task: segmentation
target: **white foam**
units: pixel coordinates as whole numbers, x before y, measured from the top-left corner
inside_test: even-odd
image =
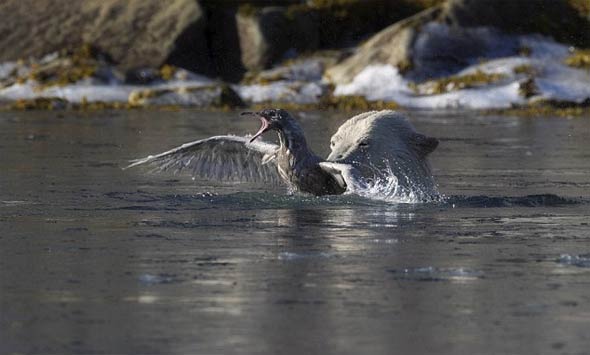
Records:
[[[350,185],[347,194],[355,194],[369,199],[394,203],[405,203],[410,204],[425,203],[439,201],[442,195],[437,191],[426,191],[423,187],[416,184],[411,184],[409,188],[401,188],[396,177],[391,168],[389,168],[385,171],[378,172],[378,175],[369,181],[357,181],[357,183]]]

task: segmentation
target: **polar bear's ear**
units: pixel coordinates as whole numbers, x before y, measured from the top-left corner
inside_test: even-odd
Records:
[[[410,139],[412,145],[416,150],[421,157],[425,157],[436,149],[439,143],[438,139],[432,137],[428,137],[424,135],[418,133],[414,133]]]

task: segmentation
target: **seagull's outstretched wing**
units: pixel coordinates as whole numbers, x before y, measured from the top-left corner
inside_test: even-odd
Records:
[[[171,171],[175,173],[186,172],[193,176],[208,179],[272,183],[280,183],[281,179],[277,170],[275,156],[278,146],[274,144],[259,141],[249,142],[250,137],[243,137],[227,135],[223,136],[216,136],[188,143],[162,153],[133,161],[125,169],[141,165],[152,165],[155,171]]]

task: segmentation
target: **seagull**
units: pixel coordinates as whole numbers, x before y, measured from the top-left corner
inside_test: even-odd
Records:
[[[133,161],[125,169],[141,165],[151,165],[158,171],[172,171],[176,173],[187,171],[193,175],[206,179],[247,181],[262,183],[284,183],[292,190],[315,195],[339,195],[362,187],[363,180],[353,165],[329,161],[318,156],[308,147],[303,130],[295,118],[284,109],[266,109],[258,112],[244,112],[240,115],[255,116],[261,120],[261,127],[254,136],[244,137],[229,135],[216,136],[187,143],[162,153]],[[269,131],[275,131],[278,136],[279,145],[262,141],[257,138]]]

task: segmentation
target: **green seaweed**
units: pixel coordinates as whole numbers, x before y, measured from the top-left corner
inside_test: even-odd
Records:
[[[565,60],[565,64],[572,67],[585,69],[590,70],[590,49],[577,49],[569,56]]]
[[[399,109],[400,107],[396,102],[379,100],[375,101],[368,100],[362,96],[341,96],[327,95],[318,102],[310,104],[301,104],[286,102],[278,102],[272,101],[255,104],[251,106],[254,109],[262,109],[267,108],[270,106],[279,106],[288,110],[333,110],[349,112],[352,111],[367,111],[372,110]]]
[[[421,88],[428,88],[428,94],[440,94],[456,90],[481,86],[494,83],[506,78],[506,75],[498,73],[486,73],[478,69],[476,72],[469,74],[458,76],[453,76],[445,77],[434,80],[432,80],[422,84],[411,84],[410,86],[415,92],[420,92]]]
[[[68,101],[60,98],[37,98],[33,99],[20,99],[13,102],[5,108],[12,110],[26,111],[31,110],[51,110],[64,109],[68,107],[69,105]]]
[[[161,79],[167,81],[173,78],[175,73],[176,73],[177,69],[176,67],[168,64],[164,64],[159,70],[159,74]]]
[[[39,89],[55,86],[63,86],[74,83],[86,78],[93,77],[102,63],[99,59],[99,53],[90,44],[85,44],[74,50],[65,50],[58,54],[58,58],[48,63],[42,65],[37,63],[31,64],[31,70],[26,78],[17,78],[17,82],[21,83],[30,80],[36,81],[39,85]]]
[[[566,117],[575,117],[590,116],[590,107],[579,105],[570,104],[570,106],[558,106],[548,103],[539,103],[539,104],[517,107],[506,109],[485,110],[483,113],[490,115],[499,115],[525,117],[545,117],[549,116]]]
[[[513,68],[513,73],[516,74],[524,74],[528,76],[533,76],[537,75],[537,71],[534,67],[529,64],[523,64],[517,66]]]

